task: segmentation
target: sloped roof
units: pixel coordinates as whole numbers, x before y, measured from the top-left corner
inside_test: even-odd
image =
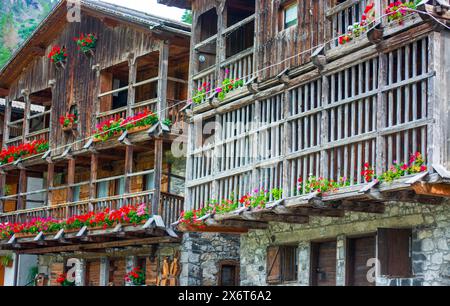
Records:
[[[44,20],[39,25],[29,38],[16,50],[9,60],[0,71],[0,92],[4,92],[1,89],[5,87],[5,78],[10,79],[14,77],[15,73],[25,67],[34,58],[36,50],[41,50],[43,45],[51,42],[57,33],[52,25],[58,22],[66,22],[67,8],[67,0],[63,0],[58,3]],[[88,11],[90,10],[126,23],[131,23],[152,31],[169,32],[177,35],[190,36],[191,25],[185,23],[160,17],[132,9],[96,0],[81,0],[81,9]]]

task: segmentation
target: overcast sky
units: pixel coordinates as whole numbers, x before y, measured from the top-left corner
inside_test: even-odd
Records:
[[[176,20],[180,21],[181,17],[184,12],[184,10],[159,4],[158,5],[157,0],[103,0],[103,1],[119,5],[128,7],[148,13],[159,16]]]

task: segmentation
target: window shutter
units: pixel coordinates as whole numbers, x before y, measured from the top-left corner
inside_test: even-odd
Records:
[[[412,231],[409,229],[395,229],[379,228],[377,236],[377,255],[380,265],[380,272],[382,276],[397,277],[411,277],[411,269],[410,244]]]
[[[278,246],[272,246],[274,247],[269,247],[267,250],[267,283],[270,284],[277,284],[281,283],[281,248]]]

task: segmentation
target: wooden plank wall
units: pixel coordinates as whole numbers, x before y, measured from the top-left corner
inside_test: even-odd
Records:
[[[114,27],[109,27],[96,18],[83,13],[83,23],[68,23],[59,36],[45,51],[45,55],[35,59],[11,87],[10,98],[17,99],[21,97],[21,90],[28,89],[33,93],[49,88],[49,81],[53,79],[57,82],[53,89],[53,101],[52,126],[58,126],[58,117],[69,111],[70,105],[77,104],[80,111],[80,137],[87,137],[93,129],[91,115],[95,113],[96,89],[96,73],[92,70],[92,66],[98,64],[102,69],[128,60],[128,53],[132,50],[137,57],[149,53],[158,49],[158,40],[152,37],[150,33],[121,25]],[[99,39],[97,45],[95,57],[91,60],[79,52],[73,38],[78,36],[82,33],[92,33],[97,33]],[[68,61],[65,70],[57,70],[47,57],[52,47],[57,44],[67,47]],[[65,143],[65,137],[61,129],[53,129],[50,136],[53,141],[53,146],[59,146]]]
[[[353,184],[364,183],[361,173],[364,162],[368,162],[381,173],[394,161],[407,162],[411,153],[421,152],[430,166],[428,131],[432,124],[429,108],[432,100],[426,95],[430,84],[434,79],[434,73],[430,67],[430,34],[420,34],[414,38],[395,45],[387,43],[388,48],[355,61],[355,55],[349,55],[332,64],[320,74],[316,72],[298,78],[299,82],[286,89],[268,90],[269,96],[250,102],[245,98],[219,109],[218,114],[208,113],[203,115],[204,120],[215,118],[222,128],[216,131],[212,142],[192,141],[189,162],[192,166],[191,181],[187,182],[189,206],[198,208],[211,199],[227,198],[232,194],[238,197],[256,188],[272,189],[283,187],[286,196],[297,196],[297,180],[300,176],[305,180],[310,174],[336,180],[343,176]],[[195,129],[191,139],[200,132]],[[239,123],[233,126],[228,122]]]

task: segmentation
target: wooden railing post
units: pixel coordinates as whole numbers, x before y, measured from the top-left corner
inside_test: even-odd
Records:
[[[91,169],[89,186],[89,199],[92,200],[96,198],[96,190],[97,182],[96,184],[98,173],[98,155],[96,152],[91,154]],[[91,203],[89,205],[89,210],[92,211],[93,207]]]
[[[1,215],[4,211],[4,203],[3,199],[1,199],[4,195],[5,196],[6,178],[6,174],[2,171],[0,170],[0,213]]]
[[[68,162],[68,175],[67,179],[69,187],[67,190],[66,202],[70,203],[73,202],[74,196],[74,189],[73,185],[75,182],[75,173],[76,163],[75,158],[71,157]],[[71,217],[67,214],[69,214],[69,210],[67,208],[66,211],[66,218]]]
[[[130,53],[129,56],[129,82],[128,91],[127,112],[127,117],[132,116],[133,105],[135,104],[135,94],[136,88],[135,90],[134,84],[136,83],[137,73],[137,61],[136,57],[134,53]]]
[[[4,116],[3,135],[3,147],[6,148],[6,144],[9,138],[10,133],[9,129],[9,125],[11,118],[11,102],[9,99],[9,97],[6,97],[5,100],[5,111]]]
[[[21,169],[19,173],[19,177],[18,194],[17,206],[17,210],[21,210],[25,209],[26,203],[26,197],[21,194],[26,193],[27,185],[27,180],[26,171],[25,169]]]
[[[385,137],[379,132],[386,127],[386,111],[385,102],[386,96],[383,91],[383,87],[387,84],[387,72],[388,62],[387,55],[382,53],[379,57],[379,68],[378,85],[376,117],[377,118],[376,129],[377,127],[376,150],[376,174],[381,175],[385,171],[387,162],[386,159],[386,144]]]
[[[168,41],[162,41],[160,46],[159,63],[159,70],[158,79],[159,77],[158,86],[158,97],[157,114],[162,122],[166,118],[168,113],[167,106],[167,88],[168,76],[169,54],[169,45]]]
[[[30,98],[29,95],[29,90],[25,89],[26,90],[22,90],[22,94],[24,98],[25,104],[23,122],[23,131],[22,133],[23,143],[26,143],[26,138],[29,132],[29,124],[28,117],[30,116],[31,104]]]
[[[53,162],[49,162],[48,165],[47,184],[47,206],[51,206],[53,201],[53,192],[51,189],[53,188],[54,184],[54,164]]]
[[[126,145],[125,162],[125,193],[127,194],[131,192],[131,177],[128,175],[132,174],[133,170],[133,159],[134,147],[130,145],[128,145],[127,147]]]
[[[162,169],[163,149],[163,143],[162,139],[155,139],[155,157],[154,155],[155,176],[154,181],[155,179],[155,193],[153,198],[152,209],[152,214],[156,215],[160,213],[159,208],[160,208],[161,190]]]

